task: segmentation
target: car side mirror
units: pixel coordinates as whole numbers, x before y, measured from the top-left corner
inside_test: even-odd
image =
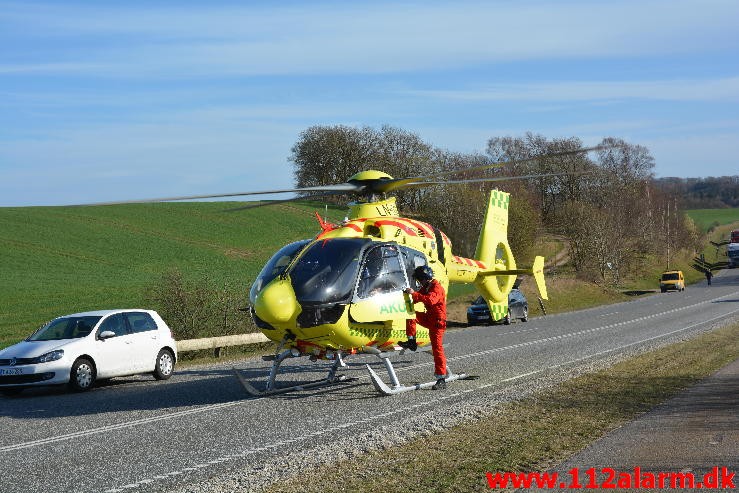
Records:
[[[99,339],[104,340],[105,340],[109,338],[116,337],[116,336],[115,332],[108,330],[104,331],[99,334]]]

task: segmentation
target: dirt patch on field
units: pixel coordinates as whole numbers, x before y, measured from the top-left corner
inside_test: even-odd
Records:
[[[238,259],[247,259],[252,258],[255,256],[254,252],[247,250],[232,248],[224,250],[224,254],[229,258]]]

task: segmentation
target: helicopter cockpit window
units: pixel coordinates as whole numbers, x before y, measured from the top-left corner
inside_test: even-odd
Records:
[[[254,303],[257,295],[262,289],[265,286],[279,275],[283,273],[288,265],[311,240],[301,240],[287,245],[278,251],[267,263],[260,272],[250,290],[250,299],[252,304]]]
[[[297,301],[302,304],[316,304],[346,302],[350,300],[357,276],[361,251],[370,240],[362,238],[334,238],[314,242],[298,259],[289,272],[290,277]]]
[[[407,247],[400,247],[403,254],[406,273],[408,280],[413,284],[418,284],[413,277],[414,272],[417,267],[427,265],[427,261],[425,256],[422,253]],[[419,286],[411,286],[416,288]]]
[[[359,298],[367,298],[379,294],[400,291],[406,286],[406,282],[401,263],[398,247],[393,245],[382,245],[368,250],[362,264],[357,294]]]

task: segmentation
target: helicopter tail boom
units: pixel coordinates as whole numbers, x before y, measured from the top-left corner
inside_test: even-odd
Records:
[[[519,275],[531,275],[534,277],[540,296],[543,300],[548,300],[548,295],[544,278],[544,257],[540,256],[536,256],[533,264],[531,268],[527,268],[508,270],[492,270],[479,272],[477,276],[496,276]]]

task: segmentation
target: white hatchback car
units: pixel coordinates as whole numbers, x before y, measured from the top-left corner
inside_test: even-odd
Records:
[[[151,310],[133,309],[118,309],[86,312],[68,315],[54,319],[39,329],[24,341],[0,351],[0,392],[7,395],[18,393],[26,387],[42,385],[68,384],[72,390],[83,391],[90,389],[96,380],[151,372],[155,378],[161,380],[167,379],[172,375],[177,357],[176,343],[169,328],[157,312]]]

